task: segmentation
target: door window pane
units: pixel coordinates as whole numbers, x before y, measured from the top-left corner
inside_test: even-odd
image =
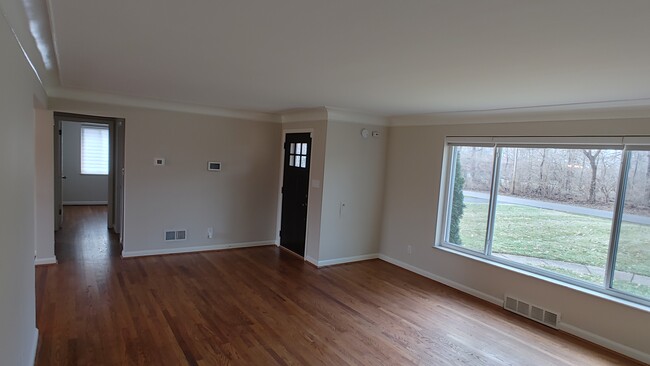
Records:
[[[519,263],[555,272],[559,274],[601,285],[604,281],[617,188],[622,154],[620,150],[606,149],[512,148],[502,148],[497,203],[495,213],[492,255]]]
[[[641,297],[650,298],[650,151],[631,151],[629,159],[622,221],[620,231],[613,283],[613,288]]]
[[[452,149],[452,175],[450,183],[451,199],[447,225],[447,242],[475,251],[484,252],[488,217],[494,148],[490,147],[475,147],[457,146]]]

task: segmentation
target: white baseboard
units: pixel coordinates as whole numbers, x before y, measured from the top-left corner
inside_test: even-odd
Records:
[[[392,264],[423,276],[458,290],[502,307],[503,305],[503,299],[498,298],[476,290],[472,288],[439,276],[432,273],[406,263],[385,255],[381,253],[378,258]]]
[[[375,253],[376,254],[371,254],[355,256],[340,258],[325,260],[319,261],[315,261],[312,257],[310,262],[314,264],[318,267],[322,267],[340,264],[349,263],[379,258],[379,254]]]
[[[158,249],[135,251],[122,251],[122,258],[147,256],[173,254],[177,254],[197,252],[241,248],[262,246],[275,245],[275,240],[269,240],[267,241],[246,242],[238,243],[232,243],[187,247],[178,247]]]
[[[76,205],[106,205],[109,203],[106,201],[63,201],[62,204],[65,205],[73,206]]]
[[[57,261],[56,256],[52,256],[54,257],[44,258],[35,258],[34,263],[36,266],[40,265],[44,265],[57,264]]]
[[[560,322],[558,329],[562,331],[573,335],[637,360],[650,364],[650,354],[638,350],[624,345],[580,328],[569,324]],[[469,287],[439,276],[432,273],[382,254],[378,257],[382,260],[446,285],[499,306],[503,307],[503,299],[498,298],[484,293]]]
[[[35,364],[36,359],[36,355],[38,348],[39,332],[38,328],[35,328],[34,332],[34,336],[32,344],[30,353],[31,363],[28,363],[29,366],[31,366]]]
[[[650,364],[650,354],[641,351],[619,343],[585,330],[566,323],[560,322],[558,325],[558,329],[565,332],[612,350],[621,354],[648,364]]]
[[[306,256],[304,257],[305,261],[306,261],[312,264],[317,267],[318,267],[318,261],[315,259],[309,256]]]

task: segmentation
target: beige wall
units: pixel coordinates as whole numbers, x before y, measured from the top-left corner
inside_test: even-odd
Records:
[[[35,225],[36,259],[38,263],[52,263],[56,261],[54,250],[54,180],[53,157],[52,153],[53,149],[53,116],[51,112],[44,109],[36,109],[35,140]]]
[[[35,104],[44,106],[45,96],[11,31],[4,17],[0,16],[0,129],[0,208],[0,248],[2,252],[0,258],[0,363],[10,366],[30,364],[33,360],[36,344],[35,304],[34,275],[35,229],[35,147],[34,143],[35,129]]]
[[[548,122],[414,127],[391,127],[387,167],[386,190],[381,247],[381,253],[389,259],[396,260],[414,270],[425,272],[453,282],[470,291],[496,301],[501,300],[506,293],[561,313],[562,328],[566,330],[629,354],[647,358],[650,353],[650,339],[647,335],[650,328],[650,314],[647,309],[643,310],[604,299],[600,297],[491,265],[433,248],[437,216],[443,150],[445,136],[477,136],[482,135],[497,136],[520,135],[524,136],[623,135],[650,135],[650,119],[637,120]],[[410,256],[407,252],[407,245],[412,245],[414,251]]]
[[[357,123],[328,121],[324,179],[319,262],[322,264],[335,263],[344,258],[350,260],[378,254],[384,181],[387,138],[386,129],[382,127]],[[360,132],[363,128],[381,133],[379,137],[362,138]]]
[[[125,200],[124,255],[141,255],[179,251],[207,249],[232,245],[269,244],[275,242],[279,172],[280,124],[139,108],[121,107],[56,99],[50,99],[50,108],[56,111],[125,118],[126,133],[125,150]],[[162,237],[166,229],[187,229],[187,241],[165,242]],[[207,161],[221,161],[222,172],[208,172]],[[153,166],[154,158],[166,158],[166,166]],[[213,239],[207,237],[207,228],[214,228]]]

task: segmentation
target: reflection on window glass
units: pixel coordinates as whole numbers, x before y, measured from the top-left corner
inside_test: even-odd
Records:
[[[447,241],[471,250],[483,252],[485,247],[487,221],[489,206],[489,196],[490,190],[494,149],[490,147],[473,147],[459,146],[453,148],[451,194],[450,213],[448,223]]]
[[[295,145],[296,145],[295,143],[291,143],[290,146],[290,154],[294,154],[295,152]]]
[[[300,167],[302,168],[306,168],[306,156],[302,156],[301,159]]]
[[[494,256],[597,284],[603,284],[608,254],[611,228],[622,155],[620,150],[596,149],[518,148],[502,148],[501,153],[499,183],[493,235],[492,252]]]
[[[616,258],[613,282],[613,288],[641,297],[650,298],[650,151],[631,151],[628,165],[627,180],[623,210],[623,214]]]
[[[305,155],[307,154],[307,143],[303,143],[302,146],[302,154]]]
[[[294,155],[290,155],[289,160],[289,166],[294,166]]]

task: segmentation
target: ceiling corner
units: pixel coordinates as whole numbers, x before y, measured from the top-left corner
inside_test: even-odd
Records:
[[[8,0],[0,3],[0,11],[8,23],[28,62],[31,66],[40,82],[44,88],[60,85],[58,62],[57,60],[51,28],[48,7],[46,0]]]

